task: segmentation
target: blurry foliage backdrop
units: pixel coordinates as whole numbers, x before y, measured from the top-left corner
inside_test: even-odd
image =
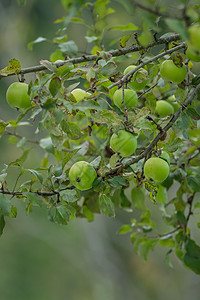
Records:
[[[158,300],[179,299],[184,300],[189,299],[198,300],[200,292],[199,277],[186,269],[177,260],[172,258],[175,269],[167,267],[163,260],[166,253],[158,247],[150,256],[147,263],[143,262],[141,257],[136,256],[132,249],[129,237],[116,235],[122,224],[128,222],[126,214],[120,211],[115,219],[110,219],[102,215],[96,217],[94,222],[88,223],[84,220],[71,221],[67,227],[62,227],[49,222],[45,211],[35,208],[32,213],[27,217],[24,210],[19,207],[24,205],[17,200],[16,204],[19,210],[19,217],[15,219],[9,219],[3,235],[0,240],[0,289],[1,299],[8,300],[18,299],[41,300],[67,299],[71,300],[95,300],[106,299],[110,300],[133,299],[142,300],[151,299]],[[64,16],[65,12],[60,2],[65,1],[45,0],[28,0],[25,6],[18,6],[24,1],[10,0],[0,0],[0,69],[7,65],[10,58],[17,58],[22,63],[22,67],[26,67],[39,64],[40,59],[48,59],[55,46],[47,42],[33,45],[33,51],[29,51],[27,45],[39,36],[43,36],[50,40],[54,37],[57,27],[54,21]],[[109,23],[117,25],[120,19],[120,24],[131,22],[133,17],[132,12],[128,15],[124,7],[132,1],[111,1],[111,5],[117,12],[109,17]],[[10,83],[18,79],[13,77],[0,80],[1,99],[0,118],[11,119],[15,113],[7,104],[5,100],[6,89]],[[68,38],[74,40],[80,48],[84,50],[84,27],[76,24],[70,24],[67,29]],[[0,139],[0,168],[4,163],[20,153],[13,152],[4,139]],[[106,48],[117,48],[117,39],[119,32],[107,33]],[[116,40],[116,44],[109,45],[109,33]],[[155,210],[154,217],[158,222],[160,218],[159,211]],[[33,165],[37,159],[37,152],[31,158]],[[29,82],[34,75],[26,75],[26,81]],[[31,136],[34,132],[27,132]],[[173,0],[173,5],[177,4]]]

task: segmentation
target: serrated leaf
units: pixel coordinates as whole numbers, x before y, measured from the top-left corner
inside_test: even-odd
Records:
[[[192,119],[196,120],[200,120],[200,114],[192,107],[188,107],[186,111],[186,112]]]
[[[108,181],[110,185],[111,186],[117,188],[121,188],[122,186],[126,186],[127,184],[127,180],[124,178],[120,176],[114,176],[113,178],[109,179],[108,180]]]
[[[49,211],[49,219],[53,222],[59,224],[66,225],[68,224],[70,215],[68,211],[68,208],[60,204],[55,205],[57,206],[52,207]]]
[[[55,97],[57,93],[58,93],[60,88],[61,88],[61,82],[60,78],[56,76],[57,77],[53,77],[50,82],[49,86],[49,90],[52,96]]]
[[[76,202],[78,199],[77,191],[76,190],[72,190],[66,189],[68,190],[64,190],[60,192],[61,201],[72,202]]]
[[[9,62],[9,66],[5,67],[4,69],[0,70],[0,75],[3,76],[7,76],[11,74],[17,74],[19,73],[21,69],[21,65],[19,61],[16,59],[10,59]]]
[[[65,54],[69,56],[75,56],[77,54],[78,50],[78,48],[74,41],[68,41],[64,43],[60,43],[59,46],[60,50]]]
[[[56,66],[54,64],[47,60],[40,60],[40,64],[42,65],[47,69],[53,73],[55,73],[57,70]]]
[[[80,139],[82,137],[83,133],[82,133],[80,128],[79,127],[79,126],[72,122],[67,122],[66,120],[62,120],[60,124],[62,129],[67,135],[70,139],[75,140]]]
[[[115,213],[114,206],[110,198],[108,197],[104,194],[100,194],[99,199],[99,206],[101,213],[102,213],[110,217],[115,217]]]
[[[24,197],[25,195],[29,203],[31,203],[31,205],[36,206],[42,207],[43,201],[43,200],[42,196],[41,196],[36,193],[27,192],[23,193]]]

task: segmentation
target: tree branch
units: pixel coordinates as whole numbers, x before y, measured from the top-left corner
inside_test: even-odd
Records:
[[[97,55],[84,55],[80,57],[68,59],[64,61],[61,61],[53,63],[57,68],[64,65],[68,63],[78,64],[83,62],[94,61],[100,58],[100,56],[96,54]],[[110,55],[114,57],[124,55],[128,53],[140,51],[140,50],[144,49],[144,47],[140,45],[134,45],[132,46],[131,46],[120,49],[113,50],[106,52],[106,55]],[[159,45],[164,44],[166,44],[180,40],[180,35],[176,34],[172,34],[172,35],[155,40],[147,45],[145,48],[146,49]],[[38,66],[34,66],[21,69],[19,73],[18,74],[22,74],[33,73],[40,71],[46,70],[47,68],[43,65],[36,65]],[[7,76],[11,76],[16,75],[16,73],[14,72],[7,75]],[[0,79],[6,76],[0,75]]]
[[[150,63],[157,60],[162,57],[168,54],[170,54],[178,50],[186,47],[186,45],[185,43],[181,43],[181,44],[171,49],[164,51],[164,52],[157,55],[151,58],[140,64],[134,69],[125,75],[118,81],[109,86],[108,89],[110,89],[123,83],[127,81],[129,76],[131,78],[133,75],[135,73],[141,68]]]

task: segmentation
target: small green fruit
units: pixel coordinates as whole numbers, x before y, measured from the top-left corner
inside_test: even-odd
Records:
[[[171,95],[173,96],[168,97],[168,99],[167,99],[173,107],[174,109],[174,114],[181,106],[176,100],[176,99],[175,95]]]
[[[145,87],[147,83],[148,72],[143,68],[140,68],[133,76],[131,80],[132,81],[128,83],[128,87],[129,87],[135,90],[135,91],[139,91]],[[129,65],[124,71],[124,75],[125,75],[136,68],[138,66],[134,65]]]
[[[168,164],[164,159],[156,157],[151,157],[145,162],[144,167],[144,174],[147,179],[152,179],[157,182],[162,182],[168,177],[170,169]]]
[[[76,162],[70,169],[69,174],[69,179],[72,184],[77,188],[82,191],[92,188],[93,181],[94,181],[97,176],[95,169],[88,163],[84,161],[78,161],[80,162]]]
[[[82,89],[78,88],[77,88],[73,90],[72,89],[71,93],[77,102],[78,102],[91,95],[91,94],[87,92]]]
[[[181,83],[184,80],[187,73],[187,69],[184,63],[182,67],[180,67],[176,66],[172,60],[167,60],[163,62],[162,63],[160,69],[160,73],[162,78],[166,81],[170,81],[177,84]]]
[[[111,137],[110,142],[110,146],[112,149],[114,151],[118,153],[123,157],[127,157],[132,155],[135,151],[137,147],[137,140],[135,136],[131,133],[124,130],[118,130],[120,131],[116,134],[115,132]]]
[[[6,94],[6,98],[9,105],[13,108],[17,108],[21,110],[22,111],[27,109],[31,107],[32,106],[29,95],[28,94],[28,86],[26,83],[16,82],[14,83],[13,83],[9,86]]]
[[[165,117],[174,113],[174,109],[172,105],[166,101],[164,100],[160,100],[156,102],[156,104],[155,113],[159,115],[161,118]]]
[[[137,94],[134,90],[130,89],[124,89],[124,99],[125,105],[127,109],[132,108],[138,103],[138,98]],[[123,97],[123,93],[122,89],[117,89],[119,90],[116,90],[113,96],[113,101],[116,106],[123,111],[124,111]]]

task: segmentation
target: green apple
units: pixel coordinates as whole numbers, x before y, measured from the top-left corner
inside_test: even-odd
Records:
[[[168,99],[169,103],[173,106],[174,109],[174,113],[175,112],[182,106],[176,101],[176,99],[175,95],[171,95],[172,96],[168,97],[167,101]]]
[[[125,105],[127,109],[132,108],[138,103],[138,98],[137,94],[134,90],[130,89],[124,89],[124,99]],[[123,111],[124,111],[123,97],[123,93],[122,89],[117,89],[119,90],[116,90],[113,96],[113,101],[116,106]]]
[[[111,137],[110,142],[110,146],[114,152],[121,153],[119,154],[123,157],[127,157],[132,155],[135,151],[137,147],[137,140],[135,136],[131,133],[127,131],[123,130],[119,130],[117,134],[115,132]]]
[[[94,181],[97,176],[97,174],[94,168],[88,163],[84,161],[81,161],[77,162],[70,168],[69,173],[69,179],[72,184],[77,188],[82,191],[92,188],[93,181]]]
[[[78,88],[75,89],[71,91],[71,95],[73,95],[73,96],[77,102],[78,102],[91,95],[91,94],[87,92],[82,89]]]
[[[170,169],[169,166],[168,161],[167,163],[164,159],[157,157],[151,157],[145,162],[144,167],[144,174],[147,179],[152,179],[157,182],[162,182],[168,177]]]
[[[22,111],[27,109],[31,107],[32,106],[29,95],[28,94],[28,85],[25,83],[17,82],[13,82],[8,88],[6,94],[6,98],[8,103],[12,108],[16,108],[21,110]]]
[[[160,100],[156,102],[155,113],[159,115],[159,116],[163,118],[164,117],[165,117],[174,113],[174,109],[172,105],[166,101],[164,100]]]
[[[176,66],[172,60],[167,60],[163,62],[162,63],[160,69],[160,73],[162,78],[166,81],[170,81],[177,84],[181,83],[184,80],[187,73],[187,69],[184,63],[182,67],[180,67]]]
[[[136,91],[139,91],[145,87],[147,83],[148,72],[143,68],[141,68],[132,76],[131,80],[132,81],[128,83],[128,86]],[[124,75],[125,75],[136,68],[138,66],[134,65],[129,65],[124,71]]]
[[[195,48],[198,52],[200,48],[200,24],[198,23],[196,23],[189,27],[188,31],[189,33],[189,41],[191,45]]]
[[[200,62],[200,47],[198,50],[189,43],[187,47],[186,54],[189,59],[196,62]]]

